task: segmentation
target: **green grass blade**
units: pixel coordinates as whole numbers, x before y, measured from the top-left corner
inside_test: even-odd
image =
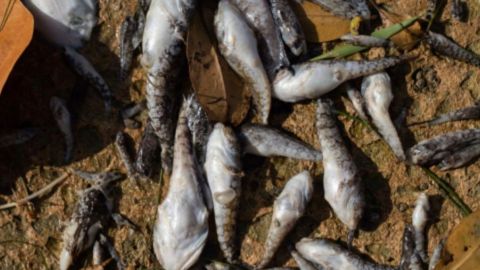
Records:
[[[312,58],[310,61],[322,60],[332,58],[341,58],[346,57],[355,53],[368,49],[367,47],[364,47],[347,44],[341,44],[333,49],[333,50],[325,53],[319,56]],[[404,21],[376,31],[372,32],[371,36],[387,39],[409,27],[419,19],[419,17],[415,16]]]

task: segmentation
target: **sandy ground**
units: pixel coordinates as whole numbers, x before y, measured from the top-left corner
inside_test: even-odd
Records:
[[[36,35],[31,45],[17,64],[0,99],[0,130],[2,134],[20,127],[32,126],[41,128],[41,133],[33,140],[23,145],[0,149],[0,193],[3,201],[14,201],[39,189],[70,168],[92,171],[102,171],[109,166],[120,171],[125,171],[112,143],[116,132],[123,128],[120,119],[103,115],[103,104],[92,88],[84,89],[85,96],[71,96],[76,77],[64,62],[61,51],[49,45]],[[357,122],[340,117],[351,150],[357,164],[362,170],[368,204],[363,228],[353,246],[377,262],[395,265],[399,262],[402,232],[405,224],[410,222],[414,203],[418,192],[427,192],[432,203],[432,221],[429,227],[429,252],[460,221],[461,215],[457,208],[443,198],[436,186],[420,169],[399,163],[385,144],[371,131]],[[306,214],[285,241],[271,266],[294,265],[287,248],[304,236],[319,236],[346,241],[346,228],[334,217],[322,195],[322,163],[292,161],[282,158],[269,159],[250,157],[244,163],[243,195],[238,220],[238,236],[242,260],[250,264],[259,262],[271,217],[271,208],[274,198],[279,194],[287,179],[304,169],[311,170],[315,179],[315,194]],[[43,198],[14,209],[0,212],[0,269],[56,269],[62,242],[63,223],[69,219],[78,196],[76,192],[88,186],[84,180],[72,176],[66,182]],[[395,98],[390,110],[394,118],[406,107],[408,123],[429,119],[437,114],[472,105],[480,96],[479,68],[434,55],[425,45],[418,45],[411,53],[420,56],[414,61],[389,70],[392,79]],[[139,231],[111,226],[108,233],[121,257],[130,269],[161,269],[153,254],[151,238],[156,209],[161,194],[167,191],[156,178],[139,184],[127,179],[121,183],[114,193],[119,211],[140,227]],[[120,23],[126,14],[132,13],[136,1],[100,0],[100,21],[88,46],[82,50],[113,89],[116,98],[125,104],[143,99],[144,74],[136,60],[131,82],[118,81],[119,64],[117,35]],[[315,102],[308,102],[291,106],[275,102],[272,113],[272,124],[285,129],[318,148],[319,144],[314,127]],[[70,99],[70,105],[77,118],[74,130],[76,142],[74,162],[62,165],[63,139],[50,113],[47,101],[54,95]],[[470,18],[465,24],[451,20],[448,7],[441,20],[446,34],[468,48],[480,53],[480,7],[477,1],[467,1],[470,8]],[[438,174],[448,181],[472,209],[478,209],[480,195],[479,162],[464,168]],[[418,126],[401,129],[400,134],[405,147],[410,147],[417,141],[450,131],[480,126],[476,121],[457,122],[432,127]],[[402,1],[382,1],[393,13],[415,15],[424,10],[425,1],[406,0]],[[213,232],[201,260],[222,259]],[[336,106],[354,114],[352,106],[343,93],[332,93]],[[142,130],[128,130],[137,143]],[[90,266],[88,259],[78,261],[78,268]],[[146,114],[138,118],[145,121]]]

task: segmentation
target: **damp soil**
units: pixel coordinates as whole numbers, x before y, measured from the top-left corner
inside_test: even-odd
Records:
[[[0,201],[7,202],[18,200],[41,188],[68,170],[104,171],[108,168],[126,172],[113,145],[115,133],[123,129],[138,143],[142,129],[124,129],[119,117],[104,114],[103,105],[95,91],[88,87],[73,91],[77,78],[65,63],[60,50],[48,44],[35,34],[33,41],[16,66],[0,98],[0,131],[6,133],[17,128],[34,126],[40,128],[40,132],[34,139],[23,145],[0,149]],[[385,143],[368,128],[358,122],[340,116],[341,126],[356,163],[362,172],[367,200],[367,208],[361,231],[353,243],[357,250],[379,263],[397,265],[400,259],[402,234],[405,224],[410,223],[415,200],[418,192],[427,192],[432,203],[431,221],[428,230],[428,248],[430,253],[435,246],[463,218],[458,209],[445,199],[432,181],[419,168],[407,166],[397,161]],[[246,157],[244,161],[243,195],[238,217],[237,245],[241,260],[249,264],[259,263],[271,217],[272,203],[289,178],[304,169],[311,171],[315,180],[315,193],[306,213],[282,245],[271,266],[295,266],[288,253],[289,247],[303,237],[323,237],[346,242],[347,229],[334,216],[323,198],[322,183],[322,164],[281,158]],[[0,212],[0,269],[56,269],[62,244],[62,230],[78,199],[77,192],[87,187],[88,183],[73,175],[45,196],[17,208]],[[425,45],[419,44],[410,53],[419,56],[415,60],[389,70],[392,80],[395,98],[390,109],[393,119],[406,109],[406,124],[429,119],[438,114],[472,105],[480,96],[480,71],[476,67],[435,55]],[[113,225],[107,232],[120,256],[130,269],[162,269],[152,251],[152,229],[156,216],[156,207],[167,190],[166,181],[160,181],[158,174],[150,180],[136,182],[129,179],[122,181],[114,192],[117,210],[138,226],[138,231]],[[130,81],[126,82],[119,81],[118,34],[121,21],[127,14],[133,14],[136,0],[100,0],[100,19],[90,43],[81,50],[111,86],[118,101],[117,108],[142,100],[144,95],[145,78],[137,58]],[[314,125],[315,102],[290,105],[274,101],[272,115],[272,125],[283,128],[317,148],[320,148]],[[469,20],[464,23],[452,20],[448,7],[437,25],[443,26],[443,31],[463,46],[480,53],[480,5],[477,1],[469,0]],[[451,184],[462,199],[473,209],[480,209],[480,161],[466,167],[446,172],[432,169]],[[73,163],[63,164],[63,139],[52,117],[48,104],[52,95],[67,98],[75,118],[74,133],[76,142]],[[403,125],[399,132],[405,147],[409,147],[421,140],[455,130],[480,127],[478,120],[444,124],[432,127]],[[405,0],[401,1],[380,1],[391,13],[415,15],[425,10],[426,1]],[[222,258],[212,232],[201,257],[202,261]],[[330,95],[338,108],[353,114],[354,110],[345,93],[335,92]],[[90,264],[88,256],[77,262],[77,269],[88,268]],[[137,119],[145,124],[146,116],[144,112]]]

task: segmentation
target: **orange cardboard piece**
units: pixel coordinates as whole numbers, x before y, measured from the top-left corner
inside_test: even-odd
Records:
[[[0,3],[0,95],[4,85],[17,60],[26,48],[32,39],[34,22],[33,17],[30,13],[19,0],[2,0]]]

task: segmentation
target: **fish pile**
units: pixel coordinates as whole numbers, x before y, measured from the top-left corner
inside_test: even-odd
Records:
[[[167,194],[157,209],[157,218],[153,227],[153,250],[158,261],[165,270],[182,270],[194,267],[201,256],[211,230],[209,219],[214,221],[218,244],[227,263],[217,262],[207,265],[207,269],[241,268],[238,257],[236,220],[242,192],[243,159],[246,154],[268,157],[276,156],[323,163],[323,194],[333,213],[348,229],[346,245],[327,239],[303,238],[290,253],[301,269],[426,269],[427,265],[434,266],[440,252],[436,251],[429,262],[425,242],[425,226],[428,219],[429,203],[426,194],[419,195],[410,225],[405,226],[402,260],[399,266],[378,265],[353,252],[353,241],[361,226],[361,220],[366,215],[365,195],[361,174],[339,128],[333,101],[324,96],[336,89],[345,89],[360,118],[372,122],[375,129],[389,146],[399,161],[426,166],[437,165],[444,170],[462,167],[480,156],[480,129],[472,129],[453,132],[420,142],[406,151],[388,110],[394,98],[391,81],[387,69],[412,59],[409,55],[391,56],[370,60],[335,60],[301,61],[308,52],[308,45],[300,23],[287,0],[220,0],[215,11],[213,26],[220,54],[251,89],[256,120],[235,127],[227,123],[211,123],[194,93],[181,98],[181,71],[185,59],[185,41],[192,15],[202,3],[196,0],[140,0],[135,14],[126,18],[120,28],[120,78],[129,77],[133,55],[141,48],[141,63],[146,75],[145,101],[123,109],[120,114],[126,127],[139,128],[142,124],[132,118],[146,108],[149,116],[135,158],[130,153],[128,135],[120,130],[115,137],[116,147],[130,179],[154,177],[160,169],[170,180]],[[63,50],[67,61],[75,72],[98,90],[108,112],[115,108],[114,95],[105,81],[90,62],[77,51],[87,42],[97,21],[97,0],[24,0],[36,19],[36,26],[46,39]],[[76,173],[92,182],[92,186],[83,191],[69,223],[64,232],[63,247],[60,257],[60,269],[68,269],[88,249],[94,249],[94,265],[104,261],[100,253],[105,246],[120,270],[125,267],[108,239],[106,230],[112,218],[118,225],[130,223],[114,212],[110,196],[111,184],[122,177],[117,173]],[[271,221],[263,253],[255,268],[260,269],[267,267],[286,238],[306,211],[313,195],[314,177],[307,171],[293,173],[274,202]],[[269,124],[273,97],[287,104],[316,99],[316,130],[320,145],[318,149]],[[439,33],[427,31],[423,39],[435,52],[480,67],[480,57]],[[368,22],[372,16],[367,0],[311,0],[336,16]],[[64,161],[69,164],[74,157],[72,118],[66,101],[58,97],[51,97],[50,106],[55,120],[66,141]],[[396,47],[390,40],[358,34],[353,32],[340,38],[344,42],[367,47]],[[479,105],[436,117],[427,123],[432,124],[480,118]],[[26,142],[36,134],[33,129],[23,129],[16,134],[0,137],[0,147]],[[463,1],[453,1],[454,18],[464,19]],[[351,80],[362,78],[360,92]]]

